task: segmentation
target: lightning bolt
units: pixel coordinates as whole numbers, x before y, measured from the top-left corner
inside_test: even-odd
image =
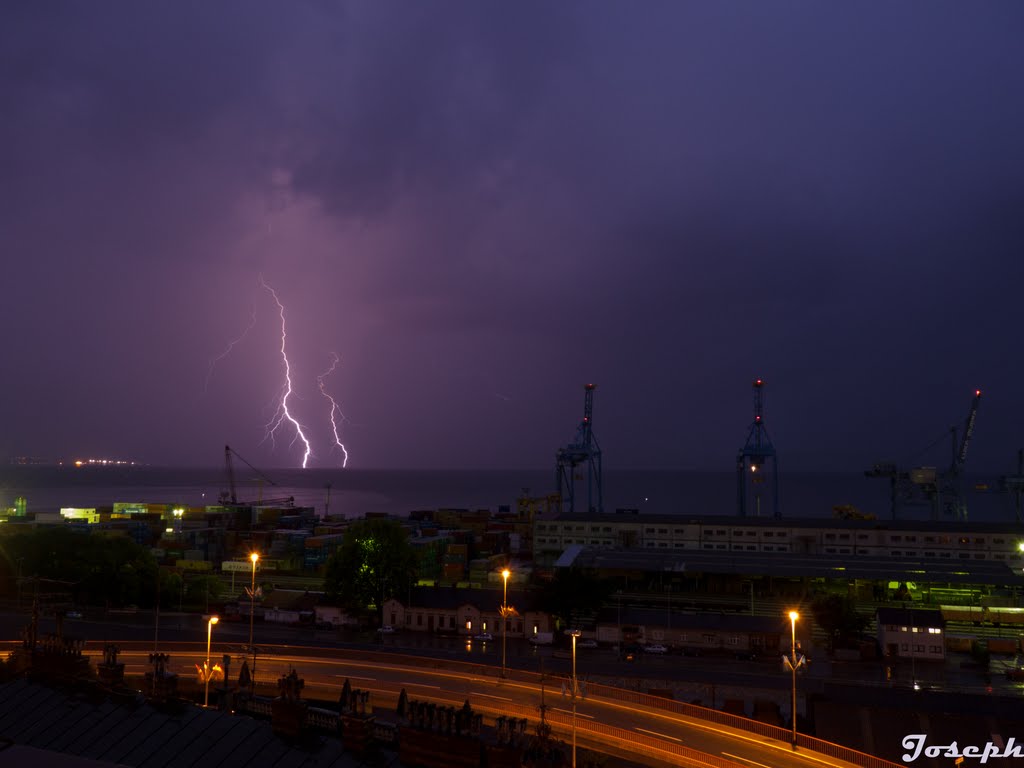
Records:
[[[331,374],[336,368],[340,360],[338,353],[331,352],[332,361],[329,369],[323,373],[317,376],[317,380],[320,392],[324,397],[328,399],[331,405],[330,418],[335,443],[341,450],[343,454],[342,468],[346,467],[348,459],[348,452],[345,446],[341,441],[338,432],[338,423],[336,418],[336,414],[340,415],[342,422],[346,419],[334,398],[325,390],[325,378]]]
[[[256,310],[254,305],[252,310],[249,324],[245,329],[240,336],[230,342],[224,351],[210,361],[208,370],[204,386],[204,395],[208,390],[208,385],[217,363],[227,357],[235,346],[245,339],[248,333],[254,326],[256,322]]]
[[[285,310],[275,290],[264,281],[261,274],[259,278],[260,285],[270,293],[278,307],[281,320],[281,345],[280,349],[285,371],[285,381],[281,389],[281,398],[274,415],[266,426],[267,433],[265,439],[269,437],[273,443],[275,431],[287,420],[295,427],[296,435],[292,441],[301,440],[305,447],[302,463],[302,468],[307,468],[307,464],[312,452],[309,440],[306,437],[299,421],[292,416],[288,408],[288,400],[292,392],[292,383],[290,375],[290,365],[286,351],[286,331]]]

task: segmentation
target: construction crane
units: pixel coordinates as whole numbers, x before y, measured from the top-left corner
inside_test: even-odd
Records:
[[[956,427],[951,428],[952,457],[949,469],[940,478],[938,504],[940,509],[960,520],[967,520],[967,510],[965,494],[963,488],[963,472],[970,442],[974,431],[981,394],[980,388],[974,393],[958,444]]]
[[[601,451],[592,430],[594,384],[586,384],[585,389],[584,416],[578,427],[574,441],[558,450],[556,454],[556,480],[559,496],[563,504],[567,501],[569,514],[575,512],[576,496],[576,480],[584,480],[583,473],[577,473],[577,466],[586,465],[587,500],[587,508],[589,512],[603,512],[603,487],[601,461]]]
[[[1002,482],[1003,490],[1012,496],[1014,503],[1016,521],[1020,524],[1022,516],[1022,501],[1024,501],[1024,450],[1018,450],[1016,474],[1002,476]]]
[[[225,457],[226,478],[229,489],[221,492],[220,499],[221,504],[225,506],[250,506],[251,502],[238,502],[234,470],[232,457],[236,457],[257,474],[261,484],[261,497],[257,504],[268,506],[280,506],[291,507],[294,502],[294,497],[287,497],[262,499],[262,483],[265,482],[272,486],[278,486],[275,482],[232,449],[226,444],[224,449]]]
[[[739,516],[746,516],[752,511],[755,516],[760,516],[762,493],[767,484],[770,492],[773,518],[781,518],[778,497],[778,473],[776,452],[765,427],[763,416],[763,380],[759,378],[753,381],[754,405],[754,420],[750,428],[746,442],[739,452],[737,458],[737,503]],[[770,464],[770,474],[767,468]]]
[[[941,472],[933,466],[920,466],[908,471],[901,469],[893,462],[879,462],[865,472],[865,477],[889,479],[891,516],[895,521],[899,509],[904,506],[923,505],[930,507],[932,520],[938,520],[944,514],[953,516],[961,520],[967,520],[967,509],[965,495],[962,487],[964,468],[974,430],[982,391],[975,390],[961,435],[955,425],[947,430],[951,440],[951,458],[949,468]],[[922,453],[927,452],[945,437],[945,434],[924,449]]]

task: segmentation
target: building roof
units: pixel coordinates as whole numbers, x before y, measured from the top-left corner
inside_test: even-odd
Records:
[[[904,626],[929,627],[945,627],[945,621],[940,610],[925,609],[886,608],[877,608],[877,620],[879,624],[898,624]]]
[[[647,548],[617,549],[581,548],[570,562],[563,563],[562,567],[577,567],[600,570],[626,570],[644,572],[683,572],[692,574],[709,573],[726,575],[828,578],[981,584],[1004,586],[1024,585],[1024,577],[1004,562],[991,560],[971,560],[858,555],[815,555],[786,552],[748,552],[692,549],[674,550]]]
[[[135,766],[150,765],[186,765],[198,768],[352,768],[363,763],[343,752],[340,740],[319,738],[313,748],[297,749],[276,735],[268,722],[189,705],[174,715],[134,701],[122,706],[111,698],[76,695],[19,679],[0,685],[0,738],[21,746],[32,747],[50,754],[85,758],[96,762],[70,762],[35,760],[28,764],[39,766],[50,765],[72,768],[101,765]],[[7,752],[0,749],[0,762]]]
[[[616,607],[604,607],[598,614],[597,623],[615,625],[631,625],[642,625],[646,627],[665,627],[682,630],[730,632],[782,633],[790,633],[790,622],[783,617],[701,612],[680,614],[674,611],[670,618],[664,610],[637,608],[623,606],[621,610]]]
[[[392,598],[407,608],[421,608],[446,610],[455,610],[465,605],[471,605],[483,611],[497,611],[501,605],[502,589],[468,589],[452,587],[445,588],[417,587],[411,590],[407,599],[397,595]],[[515,590],[509,588],[507,595],[507,603],[521,613],[538,610],[538,595],[532,592]]]
[[[645,514],[581,513],[563,514],[545,521],[581,522],[637,524],[672,524],[699,525],[713,527],[812,528],[829,528],[851,530],[933,531],[954,534],[958,532],[971,533],[1003,533],[1024,539],[1024,533],[1019,525],[1012,522],[973,522],[946,520],[870,520],[842,519],[827,517],[814,518],[806,517],[749,517],[730,515]]]

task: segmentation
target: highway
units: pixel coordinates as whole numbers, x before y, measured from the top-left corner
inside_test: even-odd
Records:
[[[460,707],[467,698],[475,709],[491,716],[504,714],[536,720],[542,699],[549,708],[556,732],[568,742],[571,734],[571,698],[562,692],[562,681],[543,685],[514,669],[502,680],[495,667],[428,660],[396,655],[377,660],[375,653],[328,648],[281,646],[257,658],[257,691],[270,696],[277,694],[277,679],[294,669],[305,681],[304,698],[336,701],[347,678],[354,688],[370,691],[377,709],[392,710],[403,687],[410,698]],[[677,744],[754,768],[800,768],[853,765],[804,750],[794,753],[786,743],[696,719],[621,701],[588,696],[578,700],[578,744],[600,750],[609,747],[615,752],[641,753],[652,762],[669,761]],[[202,664],[206,653],[204,642],[171,641],[160,644],[160,651],[171,655],[170,670],[189,680],[196,677],[196,664]],[[153,650],[151,641],[120,641],[127,676],[140,676],[149,670],[148,656]],[[236,679],[244,653],[244,645],[213,642],[210,658],[217,663],[225,653],[232,657],[230,677]],[[101,642],[87,645],[87,653],[97,657],[103,648]],[[658,749],[664,752],[663,761],[657,758]]]
[[[568,743],[571,737],[571,698],[561,692],[569,671],[569,660],[550,657],[551,649],[538,649],[525,645],[510,649],[507,679],[500,679],[500,642],[468,645],[445,637],[447,650],[437,647],[422,656],[403,654],[398,635],[381,644],[339,647],[336,632],[316,633],[263,625],[256,627],[258,694],[276,696],[278,679],[294,669],[305,681],[304,698],[336,702],[346,679],[356,688],[370,691],[378,711],[392,711],[403,687],[410,698],[460,706],[466,700],[490,718],[502,715],[530,718],[532,731],[543,699],[556,734]],[[800,748],[796,753],[784,742],[699,719],[628,701],[628,691],[619,699],[586,695],[578,699],[578,745],[629,757],[653,765],[681,765],[677,752],[684,746],[748,768],[807,768],[811,766],[850,766],[845,762]],[[196,680],[196,666],[205,659],[205,623],[198,615],[162,616],[158,634],[151,615],[141,615],[119,618],[116,623],[103,616],[65,622],[65,632],[87,639],[86,654],[99,662],[105,642],[117,642],[128,676],[140,676],[149,671],[148,656],[156,647],[171,656],[169,668],[185,681]],[[579,675],[602,672],[607,665],[623,669],[606,671],[617,676],[625,673],[653,675],[679,663],[696,664],[724,678],[731,676],[728,668],[745,665],[708,659],[644,658],[637,664],[618,664],[606,651],[578,652]],[[222,622],[214,628],[211,658],[217,663],[225,653],[231,657],[230,679],[237,680],[248,639],[248,624]],[[0,637],[17,638],[25,615],[0,615]],[[548,676],[543,679],[536,673],[541,659],[548,663]],[[52,618],[40,623],[40,634],[53,631]],[[0,643],[0,650],[17,646],[17,642]]]

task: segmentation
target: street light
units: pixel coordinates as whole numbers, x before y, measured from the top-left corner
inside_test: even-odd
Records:
[[[791,649],[792,691],[792,732],[791,743],[792,749],[796,750],[797,738],[797,709],[796,678],[798,663],[796,650],[795,627],[796,622],[799,618],[799,613],[792,609],[788,614],[791,621]]]
[[[503,600],[501,613],[502,617],[502,666],[501,677],[506,678],[506,647],[508,610],[507,603],[507,586],[510,573],[510,569],[504,568],[501,573],[503,580]]]
[[[250,591],[250,612],[249,645],[252,655],[251,682],[253,694],[255,690],[255,684],[256,652],[254,644],[253,632],[254,610],[254,605],[256,590],[255,584],[256,568],[259,557],[258,553],[253,552],[250,556],[252,564],[252,579]]]
[[[211,616],[208,621],[208,635],[206,659],[206,663],[204,672],[205,682],[204,707],[208,707],[208,702],[209,682],[211,674],[210,659],[210,651],[212,635],[212,626],[220,621],[218,616]]]
[[[581,634],[579,629],[569,630],[572,641],[572,724],[572,768],[576,768],[576,704],[577,688],[576,663],[576,643]]]

